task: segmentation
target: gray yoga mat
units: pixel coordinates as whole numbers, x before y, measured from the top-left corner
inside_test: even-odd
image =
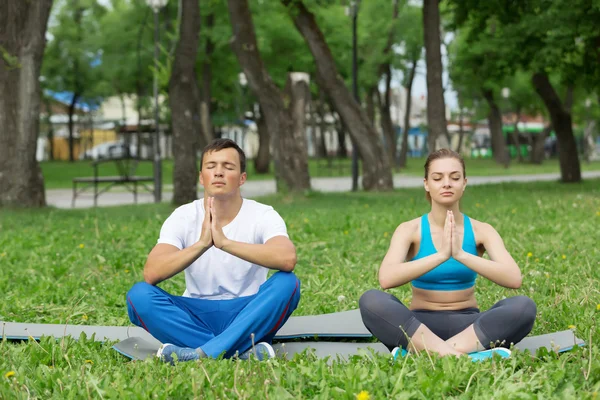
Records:
[[[124,326],[96,326],[74,325],[50,324],[23,323],[5,322],[0,322],[0,333],[2,337],[11,340],[26,340],[30,338],[38,340],[43,336],[51,336],[57,338],[68,336],[78,339],[82,333],[86,334],[87,338],[91,338],[93,334],[96,341],[108,341],[124,340],[130,337],[140,337],[144,339],[154,339],[149,333],[140,327],[134,326],[122,327]]]
[[[308,316],[291,316],[275,336],[276,339],[288,339],[317,336],[322,337],[349,337],[354,338],[371,337],[370,333],[365,327],[362,321],[359,310],[351,310],[342,312]],[[112,340],[124,340],[130,337],[153,338],[150,334],[140,327],[96,326],[47,324],[0,322],[1,336],[11,340],[26,340],[31,337],[37,340],[43,336],[61,337],[66,336],[77,338],[84,332],[89,339],[95,332],[95,340],[99,341]]]
[[[371,350],[377,354],[390,355],[389,351],[382,343],[314,342],[283,342],[272,345],[279,357],[292,358],[296,353],[300,353],[309,348],[317,358],[331,357],[346,360],[350,357],[355,355],[368,354]],[[543,347],[560,353],[571,349],[575,346],[585,345],[584,341],[576,337],[571,330],[557,332],[525,338],[513,347],[521,351],[529,351],[534,355],[538,349]],[[156,354],[161,344],[156,339],[148,340],[136,337],[131,337],[112,346],[116,351],[134,360],[143,360]]]

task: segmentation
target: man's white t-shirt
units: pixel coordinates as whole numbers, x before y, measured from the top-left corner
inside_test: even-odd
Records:
[[[258,292],[260,285],[264,283],[268,272],[268,268],[243,260],[213,246],[208,250],[185,270],[186,290],[182,296],[214,300],[227,299],[252,295]],[[270,239],[276,236],[288,236],[285,222],[277,212],[270,206],[262,204],[253,200],[243,199],[242,206],[237,216],[227,225],[223,227],[223,232],[226,237],[231,240],[253,244],[263,244]],[[204,205],[204,200],[200,199],[177,208],[167,219],[162,226],[158,243],[170,244],[181,250],[194,244],[199,240],[205,214]]]

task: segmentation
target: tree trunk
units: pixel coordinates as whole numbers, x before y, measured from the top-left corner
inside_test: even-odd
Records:
[[[73,96],[68,109],[69,149],[69,161],[73,163],[75,159],[74,154],[74,124],[73,117],[76,111],[76,105],[82,94],[82,84],[79,74],[79,60],[76,56],[73,61],[73,69],[72,73],[73,85]],[[81,46],[83,39],[83,28],[81,22],[84,10],[78,1],[74,1],[72,5],[75,9],[74,15],[74,19],[77,29],[77,41]]]
[[[346,126],[341,118],[338,113],[338,117],[336,120],[336,128],[338,139],[337,157],[341,158],[347,158],[348,154],[346,146]]]
[[[293,141],[295,154],[286,154],[287,161],[296,164],[295,170],[306,171],[306,177],[296,177],[301,181],[310,181],[308,173],[308,158],[306,130],[306,108],[310,94],[309,81],[309,75],[306,73],[296,73],[288,73],[285,91],[285,97],[290,99],[290,105],[289,107],[292,119],[293,127],[292,136],[287,139]],[[310,189],[310,183],[305,188]]]
[[[197,155],[198,142],[201,135],[199,110],[200,96],[195,69],[201,20],[198,0],[182,0],[182,19],[180,25],[179,40],[176,47],[172,73],[169,83],[169,101],[172,117],[174,164],[173,169],[173,204],[185,204],[197,199],[197,186],[198,178]]]
[[[556,134],[560,168],[561,170],[561,180],[564,182],[577,182],[581,181],[581,174],[580,165],[575,138],[573,134],[571,114],[569,108],[569,99],[563,104],[553,87],[546,73],[544,72],[537,72],[532,76],[532,81],[536,91],[543,101],[550,115],[552,125]]]
[[[393,166],[396,160],[396,150],[397,146],[396,135],[393,124],[390,111],[391,99],[391,68],[389,64],[385,64],[385,69],[386,78],[385,91],[379,105],[381,118],[381,125],[383,136],[385,139],[385,145],[387,152],[389,163]]]
[[[200,149],[202,149],[214,139],[211,115],[211,95],[212,74],[211,57],[214,52],[214,43],[208,35],[206,38],[205,55],[205,60],[203,64],[202,71],[201,101],[200,106],[201,128],[200,145]],[[206,25],[208,30],[212,30],[214,26],[214,14],[210,13],[206,19]]]
[[[264,112],[267,128],[271,134],[272,146],[274,150],[275,178],[278,192],[299,192],[310,189],[310,183],[307,158],[302,159],[303,152],[300,143],[295,142],[294,129],[294,123],[289,107],[291,98],[284,101],[282,93],[274,83],[263,64],[257,44],[254,26],[248,5],[248,0],[228,0],[228,8],[233,31],[232,48],[248,80],[249,85],[256,96],[261,107]]]
[[[532,142],[532,149],[530,159],[531,164],[542,164],[545,157],[544,146],[546,137],[548,137],[553,128],[552,125],[547,126],[540,134],[534,136]]]
[[[69,105],[68,110],[68,127],[69,135],[68,139],[69,155],[69,161],[72,162],[74,161],[74,122],[73,117],[75,113],[75,109],[77,101],[79,97],[79,93],[75,92]],[[77,66],[77,60],[75,60],[75,69],[77,69],[76,64]]]
[[[53,161],[54,157],[53,150],[54,152],[54,132],[51,120],[52,118],[52,106],[50,100],[47,96],[42,96],[45,105],[46,111],[46,117],[48,129],[47,137],[48,143],[48,149],[49,153],[48,156],[48,160]]]
[[[317,159],[319,156],[318,149],[320,142],[318,132],[318,123],[317,118],[318,114],[317,109],[318,108],[316,100],[311,97],[309,92],[309,113],[310,123],[311,140],[313,148],[313,154]]]
[[[408,140],[408,135],[410,128],[410,120],[412,101],[412,88],[414,80],[416,74],[416,70],[419,58],[414,57],[412,61],[413,61],[410,71],[406,89],[407,89],[406,98],[406,107],[404,119],[404,127],[402,139],[402,146],[400,155],[399,160],[399,167],[404,168],[407,166]]]
[[[459,101],[459,140],[457,145],[456,152],[460,154],[462,150],[463,143],[464,137],[464,115],[462,105]]]
[[[396,156],[397,144],[396,133],[393,124],[390,111],[391,101],[391,90],[392,70],[389,57],[394,41],[395,26],[399,13],[399,0],[393,0],[392,23],[391,27],[389,31],[386,45],[383,51],[385,62],[379,66],[380,74],[385,74],[386,80],[385,90],[383,100],[379,102],[381,119],[381,127],[385,141],[388,155],[389,164],[392,166],[397,162]],[[379,94],[378,89],[376,94]]]
[[[590,163],[595,152],[595,146],[593,134],[596,125],[596,121],[592,120],[588,120],[584,129],[584,158],[588,164]]]
[[[365,112],[354,98],[339,75],[334,59],[322,33],[317,24],[314,16],[305,6],[302,1],[280,0],[287,7],[296,27],[304,38],[313,56],[316,66],[318,81],[322,88],[327,94],[348,129],[362,161],[362,168],[363,172],[362,183],[365,190],[393,190],[392,172],[379,136],[367,116]]]
[[[44,179],[36,159],[37,140],[39,133],[39,121],[41,92],[39,82],[40,71],[45,45],[45,34],[50,11],[52,4],[52,0],[25,1],[21,0],[5,0],[0,3],[0,48],[2,52],[0,59],[0,121],[0,207],[13,206],[18,207],[45,207]]]
[[[319,96],[318,105],[316,110],[319,116],[319,137],[317,149],[317,158],[328,158],[329,156],[327,149],[326,140],[327,126],[326,119],[325,103],[324,96],[321,90],[319,90]]]
[[[520,123],[521,114],[521,110],[517,108],[516,115],[516,119],[514,124],[513,135],[513,140],[515,144],[515,148],[517,153],[517,156],[520,163],[524,162],[524,159],[522,153],[521,155],[520,146],[520,132],[518,126],[519,121]]]
[[[145,84],[142,80],[142,66],[141,55],[143,34],[151,8],[149,7],[145,7],[144,18],[138,32],[137,50],[137,72],[138,74],[136,84],[136,105],[138,117],[137,123],[136,142],[137,149],[136,156],[141,159],[142,156],[142,137],[141,133],[142,127],[142,100],[144,93]]]
[[[500,110],[495,101],[494,96],[492,91],[488,89],[483,89],[482,93],[488,104],[489,108],[488,118],[491,137],[491,141],[493,156],[496,162],[508,168],[510,159],[507,149],[506,142],[502,132],[502,118]]]
[[[376,86],[374,86],[366,91],[365,100],[365,104],[367,116],[369,119],[370,123],[374,126],[375,126],[375,109],[374,96],[377,94],[378,97],[380,95],[377,93],[378,90]]]
[[[436,142],[439,137],[445,138],[448,137],[445,113],[445,103],[443,92],[441,50],[440,27],[439,0],[423,0],[423,16],[424,40],[426,55],[426,64],[427,72],[426,76],[427,86],[427,111],[428,133],[428,144],[429,152],[436,151]]]
[[[259,145],[257,155],[254,160],[255,172],[259,174],[265,174],[269,173],[271,157],[270,156],[270,141],[271,143],[270,135],[262,109],[260,109],[258,118],[256,118],[256,121],[259,138]]]

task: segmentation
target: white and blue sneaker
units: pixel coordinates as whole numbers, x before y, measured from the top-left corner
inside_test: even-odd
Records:
[[[482,351],[469,353],[468,356],[473,360],[471,361],[476,362],[492,358],[494,354],[496,354],[503,358],[510,358],[511,352],[508,348],[497,347],[491,349]]]
[[[238,358],[242,360],[248,360],[252,354],[258,361],[261,361],[276,357],[274,350],[270,344],[265,342],[259,342],[251,348],[245,352],[239,355]]]
[[[173,364],[177,361],[182,362],[187,361],[191,361],[196,360],[207,356],[204,353],[200,348],[196,349],[193,348],[181,347],[171,344],[163,344],[159,349],[156,354],[162,361],[167,362]]]
[[[408,351],[400,347],[395,347],[391,352],[392,356],[392,360],[395,362],[398,357],[405,357],[408,353]]]

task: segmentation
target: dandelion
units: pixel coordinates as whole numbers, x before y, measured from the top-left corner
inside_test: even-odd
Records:
[[[79,244],[78,248],[79,247],[81,249],[82,249],[86,246],[83,244]]]
[[[125,273],[129,273],[131,271],[129,269],[125,269]]]
[[[344,232],[344,235],[348,235],[348,231],[346,229]]]
[[[574,325],[569,325],[568,328],[572,330],[575,330],[576,328],[576,326]]]
[[[535,258],[535,261],[536,263],[540,261],[540,259],[539,258]]]
[[[83,314],[81,318],[82,318],[82,320],[86,321],[88,320],[88,316],[85,314]]]
[[[528,258],[533,256],[532,252],[528,252],[527,255]]]
[[[94,364],[93,361],[88,359],[89,360],[85,360],[85,363],[88,364],[92,364],[93,365]]]
[[[368,392],[363,390],[364,391],[362,391],[356,395],[356,400],[370,400],[371,397],[369,393]]]
[[[341,295],[337,297],[338,302],[342,302],[347,298],[343,295]]]
[[[596,310],[599,311],[600,311],[600,305],[599,303],[596,307]]]
[[[15,375],[16,373],[13,371],[8,371],[5,375],[4,374],[5,378],[7,378],[7,379]]]
[[[384,232],[384,237],[388,237],[389,233],[388,235],[388,232]]]
[[[566,260],[566,256],[564,253],[562,256],[563,261],[565,258]]]

